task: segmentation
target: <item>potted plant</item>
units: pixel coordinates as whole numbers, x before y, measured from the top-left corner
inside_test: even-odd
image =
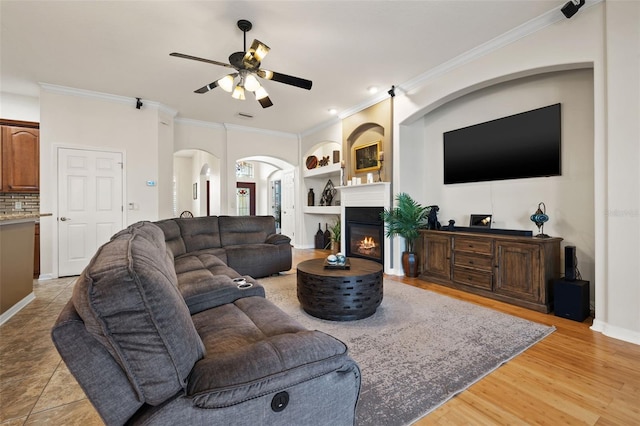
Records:
[[[414,200],[406,193],[398,193],[395,198],[396,202],[396,206],[390,210],[385,209],[381,214],[382,220],[386,223],[386,237],[399,236],[404,237],[405,245],[405,250],[402,255],[402,263],[405,276],[410,277],[417,277],[419,269],[418,264],[419,259],[414,250],[416,240],[419,236],[419,230],[426,227],[428,215],[430,208],[422,206]]]
[[[330,229],[330,244],[324,249],[330,248],[332,253],[336,253],[340,251],[341,237],[341,224],[340,220],[337,220]]]

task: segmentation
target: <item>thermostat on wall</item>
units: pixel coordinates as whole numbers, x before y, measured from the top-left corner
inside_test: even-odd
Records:
[[[152,180],[147,180],[146,183],[147,186],[151,187],[155,187],[156,185],[156,181]]]

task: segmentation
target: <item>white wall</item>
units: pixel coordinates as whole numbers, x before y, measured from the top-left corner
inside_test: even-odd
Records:
[[[184,211],[192,211],[193,207],[192,184],[192,157],[174,156],[173,162],[174,176],[176,183],[176,210],[175,215],[178,216]]]
[[[225,127],[221,124],[178,118],[175,122],[174,145],[174,152],[189,149],[200,150],[210,154],[215,160],[210,164],[212,172],[211,184],[215,191],[211,196],[214,200],[211,211],[213,215],[230,214],[226,209],[227,204],[225,200],[230,196],[234,197],[236,192],[228,193],[228,187],[224,181],[230,167],[235,170],[234,166],[227,161],[227,137]],[[193,202],[189,207],[183,209],[194,212],[195,208]],[[182,192],[185,186],[180,186]],[[191,197],[191,188],[189,192]]]
[[[603,77],[606,87],[606,93],[601,112],[606,116],[606,145],[596,153],[605,163],[600,172],[601,179],[597,180],[596,190],[602,194],[603,202],[601,213],[604,217],[597,227],[604,237],[596,257],[601,260],[603,279],[597,285],[597,313],[593,329],[640,344],[640,261],[640,170],[640,1],[607,1],[605,15],[606,37],[606,70]]]
[[[5,92],[0,92],[0,118],[24,121],[40,122],[40,108],[39,99],[35,97],[19,95]]]
[[[124,102],[125,98],[87,96],[83,93],[44,87],[41,92],[40,103],[41,110],[40,125],[40,204],[41,212],[49,212],[57,216],[57,191],[56,152],[59,147],[70,147],[123,152],[125,161],[125,175],[124,202],[126,207],[131,202],[137,207],[133,210],[125,210],[126,225],[142,220],[159,220],[161,211],[164,216],[171,213],[172,167],[166,160],[167,153],[172,145],[172,132],[162,131],[163,135],[159,136],[159,121],[173,120],[165,114],[161,117],[158,107],[146,105],[140,110],[136,109],[134,101]],[[57,276],[57,239],[55,221],[41,221],[41,268],[44,275]],[[157,186],[146,186],[148,179],[157,182]],[[159,196],[160,192],[167,195]]]
[[[158,179],[157,184],[159,189],[158,192],[158,219],[163,219],[173,217],[173,154],[174,150],[173,135],[174,132],[173,115],[161,110],[158,112],[157,127],[158,159]]]

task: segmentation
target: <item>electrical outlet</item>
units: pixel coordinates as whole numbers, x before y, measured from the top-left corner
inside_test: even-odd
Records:
[[[15,210],[22,210],[22,202],[20,201],[16,201],[15,204]]]

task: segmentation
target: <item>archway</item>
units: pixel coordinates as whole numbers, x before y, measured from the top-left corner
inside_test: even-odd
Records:
[[[249,184],[255,184],[255,215],[273,215],[276,219],[276,225],[279,231],[286,235],[293,236],[295,231],[295,170],[293,165],[278,158],[266,156],[253,156],[236,159],[236,187],[241,186],[245,187]],[[243,204],[240,199],[236,199],[236,210],[235,214],[239,214],[238,210]]]
[[[183,211],[190,211],[194,216],[217,215],[221,214],[221,205],[220,188],[221,162],[219,158],[203,150],[182,150],[174,153],[173,200],[173,212],[176,217]]]

